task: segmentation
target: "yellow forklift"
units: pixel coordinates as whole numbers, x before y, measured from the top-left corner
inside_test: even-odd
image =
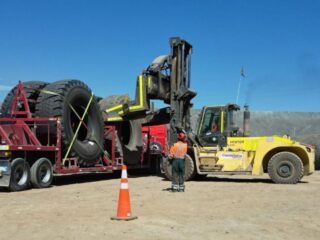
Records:
[[[257,176],[267,172],[275,183],[295,184],[305,175],[311,174],[314,170],[315,151],[313,146],[299,143],[286,136],[278,136],[248,137],[248,132],[245,128],[242,133],[235,125],[233,121],[233,113],[239,110],[239,106],[235,104],[228,104],[224,106],[207,106],[202,109],[195,134],[191,129],[190,112],[192,105],[191,101],[197,94],[191,88],[191,65],[192,45],[179,37],[170,38],[171,54],[157,57],[137,78],[136,97],[133,101],[126,100],[107,104],[102,108],[106,122],[117,125],[125,123],[125,121],[137,121],[146,126],[164,124],[169,124],[168,146],[172,145],[176,140],[177,133],[183,130],[187,132],[189,141],[188,154],[186,161],[186,181],[197,175],[218,174],[249,174]],[[134,131],[141,132],[137,125],[132,124],[129,130],[121,132],[131,133],[129,139],[134,139],[142,141]],[[171,179],[171,163],[167,160],[163,160],[162,169],[168,179]],[[166,107],[156,110],[152,108],[151,100],[159,100],[165,103]],[[244,125],[248,126],[250,113],[247,109],[244,113]],[[129,153],[128,158],[133,158],[133,154]],[[136,160],[139,161],[139,153]]]
[[[203,108],[199,116],[195,134],[189,134],[189,144],[188,155],[186,161],[186,180],[189,180],[198,175],[203,176],[210,174],[216,175],[227,174],[225,175],[245,174],[257,176],[268,173],[273,182],[284,184],[296,184],[303,176],[310,175],[314,170],[315,150],[313,146],[297,142],[293,140],[288,136],[272,136],[248,137],[249,133],[249,127],[250,113],[245,106],[242,132],[234,123],[234,112],[240,110],[239,106],[235,104],[228,104],[223,106],[207,106]],[[171,166],[169,161],[165,161],[163,170],[167,178],[171,179]]]

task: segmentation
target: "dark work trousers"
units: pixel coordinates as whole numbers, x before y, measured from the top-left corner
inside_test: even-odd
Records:
[[[175,190],[180,190],[184,191],[184,185],[185,167],[185,159],[178,159],[174,158],[172,162],[172,189]]]

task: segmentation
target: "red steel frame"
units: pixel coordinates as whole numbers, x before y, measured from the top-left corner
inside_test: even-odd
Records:
[[[54,172],[60,174],[90,172],[110,172],[113,170],[120,170],[123,163],[123,158],[116,158],[115,153],[115,133],[116,135],[115,127],[106,125],[104,128],[104,132],[105,136],[111,134],[111,155],[107,156],[105,153],[99,160],[98,158],[95,166],[86,168],[79,167],[76,158],[67,158],[65,162],[68,162],[67,166],[63,166],[63,162],[61,148],[61,123],[59,118],[33,118],[29,107],[22,83],[19,81],[11,109],[11,117],[7,118],[0,118],[0,136],[3,142],[2,144],[9,145],[9,151],[32,151],[55,152],[55,164]],[[31,126],[48,126],[48,145],[46,146],[42,145],[30,127]],[[57,135],[55,144],[50,145],[50,123],[56,123]],[[20,136],[24,135],[23,139],[29,139],[29,143],[24,143],[23,140],[18,138],[14,140],[9,135],[13,132]],[[24,105],[24,110],[17,110],[17,104],[22,101]],[[18,119],[16,116],[25,116]],[[8,127],[10,128],[11,132],[9,131]],[[41,122],[41,124],[37,123]]]

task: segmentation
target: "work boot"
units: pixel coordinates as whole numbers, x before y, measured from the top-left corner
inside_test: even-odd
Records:
[[[173,192],[178,192],[179,188],[179,186],[174,184],[173,184],[170,190],[168,191]]]
[[[185,192],[185,185],[179,185],[179,187],[178,191],[181,192]]]

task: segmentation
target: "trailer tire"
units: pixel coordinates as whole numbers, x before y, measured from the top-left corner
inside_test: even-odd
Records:
[[[188,155],[186,155],[185,164],[185,181],[187,181],[192,180],[196,173],[195,165],[193,159]],[[171,181],[172,179],[172,165],[170,160],[166,159],[163,162],[164,173],[166,178]]]
[[[157,141],[152,141],[154,142],[150,142],[149,147],[149,149],[152,153],[157,154],[162,154],[164,151],[162,144]]]
[[[31,176],[30,181],[33,187],[36,188],[46,188],[50,186],[52,182],[53,176],[53,170],[52,163],[46,158],[39,158],[31,167]]]
[[[30,167],[27,161],[21,158],[15,158],[11,163],[11,174],[9,187],[8,187],[10,191],[14,192],[15,191],[20,191],[25,190],[29,187],[30,179]]]
[[[25,93],[28,100],[28,104],[30,109],[30,112],[34,115],[35,111],[37,100],[41,90],[48,84],[47,82],[39,81],[26,81],[28,82],[23,82]],[[11,108],[14,98],[17,87],[16,85],[6,96],[2,104],[0,112],[1,112],[1,117],[9,117],[10,115]]]
[[[299,182],[303,176],[304,171],[304,167],[302,162],[300,158],[295,154],[290,152],[280,152],[276,154],[269,160],[268,165],[268,173],[273,182],[280,184],[295,184]]]
[[[66,154],[80,121],[79,119],[70,107],[71,104],[81,118],[89,101],[92,93],[88,86],[81,81],[77,80],[65,80],[55,82],[45,87],[43,92],[39,96],[39,102],[36,107],[36,115],[42,117],[60,117],[61,121],[61,138],[63,154]],[[68,157],[77,157],[80,166],[93,166],[102,154],[102,150],[104,134],[103,127],[103,119],[98,105],[94,97],[83,122],[87,125],[87,128],[82,124],[74,142],[70,150]],[[51,127],[51,134],[55,139],[56,133],[56,129]],[[44,128],[40,134],[42,135],[42,139],[45,139],[47,134]]]

